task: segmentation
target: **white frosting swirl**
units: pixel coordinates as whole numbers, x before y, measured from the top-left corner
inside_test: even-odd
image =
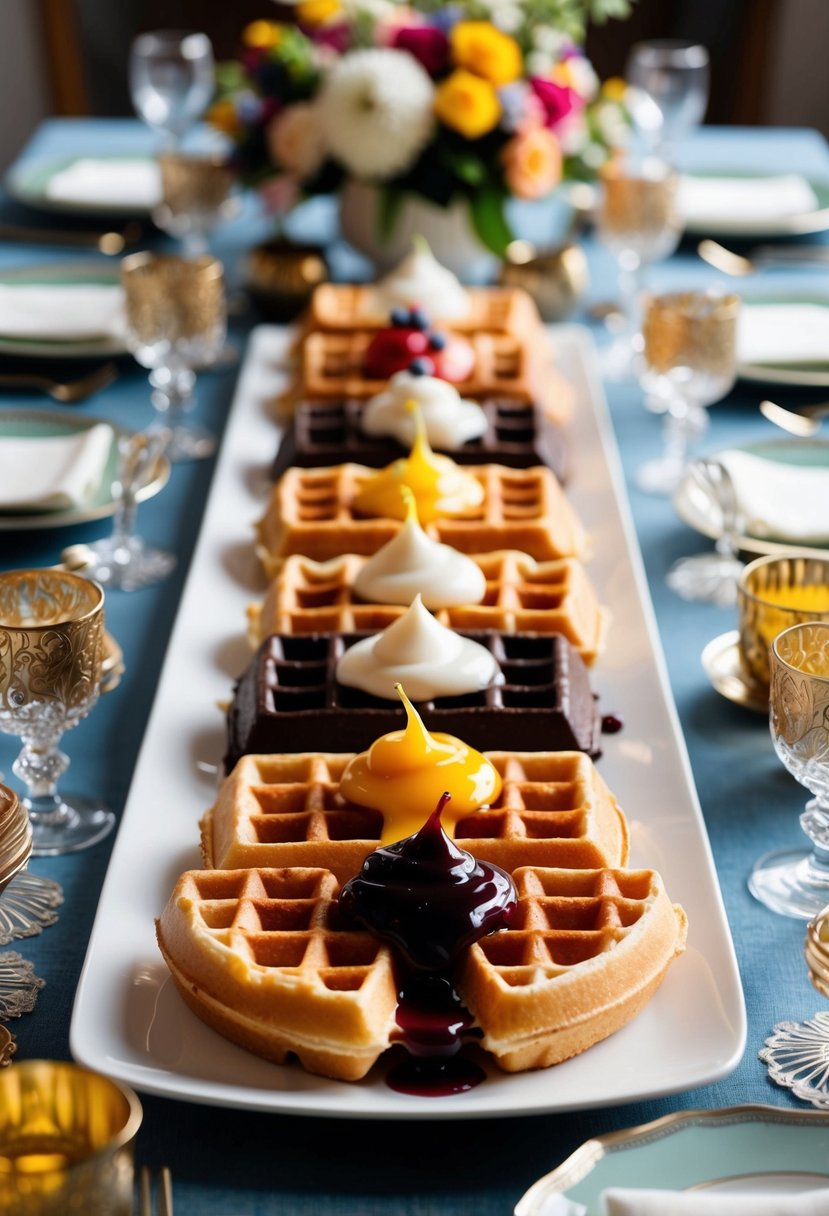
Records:
[[[471,309],[468,294],[453,273],[438,262],[423,239],[415,241],[414,248],[390,273],[378,281],[371,294],[371,307],[384,314],[396,307],[421,307],[432,321],[466,317]]]
[[[415,517],[410,516],[396,535],[361,567],[354,581],[354,591],[366,602],[409,605],[419,592],[425,607],[432,609],[477,603],[484,599],[486,580],[481,568],[470,558],[447,545],[428,538]]]
[[[379,634],[362,640],[345,651],[337,666],[337,681],[383,699],[396,700],[395,684],[402,683],[413,701],[429,700],[442,696],[455,696],[477,692],[495,682],[502,682],[503,676],[493,655],[485,647],[442,626],[426,609],[418,594],[406,613]]]
[[[406,369],[393,374],[385,389],[368,400],[361,414],[361,428],[368,435],[391,435],[407,448],[413,441],[416,429],[413,413],[408,407],[412,401],[419,406],[430,445],[444,450],[456,450],[468,441],[482,436],[488,427],[486,417],[478,402],[462,398],[454,385],[437,377],[413,374]]]

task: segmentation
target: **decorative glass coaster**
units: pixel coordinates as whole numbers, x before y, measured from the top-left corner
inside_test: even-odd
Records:
[[[15,939],[35,936],[41,933],[42,929],[55,923],[59,917],[55,911],[63,902],[63,890],[57,882],[22,870],[12,878],[0,895],[0,945],[5,945]]]
[[[818,1012],[811,1018],[799,1023],[793,1022],[778,1023],[760,1051],[759,1058],[767,1065],[771,1079],[781,1086],[791,1089],[795,1096],[821,1109],[829,1110],[829,1012]]]
[[[32,963],[20,956],[17,952],[10,951],[0,955],[0,1020],[17,1017],[34,1009],[39,991],[45,985],[45,981],[35,975]]]

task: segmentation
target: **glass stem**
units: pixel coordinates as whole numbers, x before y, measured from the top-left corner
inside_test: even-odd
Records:
[[[811,842],[813,852],[809,859],[809,880],[829,888],[829,803],[819,796],[809,802],[800,818],[801,826]]]
[[[182,417],[189,406],[195,382],[195,375],[191,369],[183,367],[171,367],[163,366],[152,370],[149,377],[153,390],[151,397],[152,403],[159,412],[165,415],[165,425],[174,428],[181,423]]]
[[[69,758],[57,747],[62,731],[58,731],[44,737],[39,731],[37,740],[23,738],[23,747],[12,766],[13,772],[26,785],[28,793],[23,802],[33,822],[43,822],[58,823],[66,817],[64,805],[57,791],[57,782],[69,765]]]
[[[642,261],[638,254],[630,250],[625,250],[619,256],[618,286],[624,315],[624,334],[633,342],[640,329],[640,301],[642,286]]]

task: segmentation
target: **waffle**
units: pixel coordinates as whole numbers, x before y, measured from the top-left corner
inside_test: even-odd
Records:
[[[574,398],[572,387],[553,367],[549,346],[543,333],[520,337],[509,334],[477,332],[468,337],[474,351],[474,366],[470,376],[456,385],[463,397],[478,398],[498,397],[541,408],[555,423],[564,424],[573,416]],[[363,371],[365,355],[372,337],[371,331],[362,330],[342,333],[314,332],[307,336],[300,349],[300,375],[296,388],[287,395],[299,400],[340,403],[347,399],[366,400],[386,388],[386,380],[366,377]]]
[[[437,326],[456,332],[470,334],[482,331],[517,336],[532,334],[540,330],[542,322],[530,294],[518,288],[493,286],[485,288],[466,288],[470,307],[466,315],[459,318],[429,317]],[[381,329],[389,324],[389,310],[378,306],[376,295],[371,286],[356,284],[322,284],[315,289],[310,305],[308,323],[309,329],[339,332]]]
[[[473,556],[486,578],[486,591],[481,603],[436,610],[435,615],[441,624],[459,631],[491,631],[508,634],[557,633],[565,637],[589,666],[602,648],[609,613],[600,606],[584,566],[570,558],[541,563],[515,550]],[[295,635],[325,633],[380,632],[407,610],[405,606],[359,602],[352,589],[357,574],[368,559],[350,554],[321,563],[296,555],[285,559],[271,583],[263,603],[248,606],[250,640],[255,647],[271,634]]]
[[[397,998],[392,953],[366,932],[344,927],[336,907],[337,879],[323,868],[190,871],[181,877],[157,925],[158,942],[180,993],[194,1013],[227,1038],[279,1064],[296,1055],[308,1071],[343,1080],[359,1080],[393,1041]],[[456,982],[460,997],[472,1012],[484,1046],[507,1072],[546,1066],[579,1053],[624,1025],[654,992],[671,961],[685,946],[685,913],[670,903],[658,875],[651,871],[537,869],[524,867],[514,874],[520,899],[516,926],[488,936],[468,951]]]
[[[352,399],[342,402],[321,404],[310,402],[300,402],[280,446],[271,472],[275,481],[291,466],[311,468],[350,462],[373,468],[381,468],[407,453],[407,449],[392,437],[365,435],[360,424],[363,402]],[[570,450],[566,429],[555,424],[539,409],[504,398],[487,398],[480,403],[488,422],[484,435],[456,449],[445,449],[460,465],[493,463],[514,468],[548,465],[562,484],[569,476]]]
[[[385,700],[337,682],[336,668],[343,651],[366,634],[289,636],[273,635],[265,640],[237,684],[227,715],[227,772],[242,754],[267,752],[294,753],[318,750],[320,738],[333,738],[341,750],[364,751],[380,735],[402,727],[399,701]],[[522,751],[534,747],[541,751],[582,750],[596,756],[600,750],[601,719],[586,668],[568,642],[558,635],[513,637],[488,632],[467,635],[488,648],[495,658],[504,681],[474,693],[420,702],[418,707],[432,729],[453,735],[479,750],[496,748]]]
[[[295,553],[320,561],[346,554],[371,555],[389,541],[402,526],[402,521],[384,517],[360,518],[350,504],[374,471],[360,465],[344,464],[320,469],[290,468],[273,488],[265,513],[258,525],[258,553],[269,577],[274,577],[281,560]],[[516,549],[542,561],[571,556],[585,557],[588,547],[585,531],[554,475],[544,467],[521,470],[481,464],[468,470],[484,485],[484,502],[461,519],[440,518],[424,526],[428,535],[467,554],[487,553],[502,549]]]
[[[383,827],[382,813],[347,802],[339,793],[339,782],[351,754],[310,753],[298,755],[249,755],[242,758],[221,786],[216,802],[202,819],[202,854],[207,868],[300,867],[322,864],[343,882],[359,871],[365,857],[377,847]],[[503,789],[491,808],[460,819],[453,835],[466,851],[511,871],[521,865],[584,867],[624,865],[628,854],[627,821],[590,759],[580,752],[491,752],[485,753],[503,778]]]

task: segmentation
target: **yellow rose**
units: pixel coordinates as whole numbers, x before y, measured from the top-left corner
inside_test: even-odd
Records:
[[[340,0],[303,0],[296,6],[296,12],[299,22],[310,25],[323,25],[330,21],[342,11]]]
[[[224,134],[232,137],[239,133],[241,129],[234,103],[229,100],[219,100],[212,105],[208,111],[206,116],[209,123]]]
[[[440,121],[469,139],[481,138],[495,127],[501,117],[501,105],[495,90],[489,82],[463,69],[457,69],[437,87],[435,99],[435,111]]]
[[[621,103],[624,101],[628,87],[626,81],[619,77],[609,77],[603,84],[601,88],[601,94],[602,98],[612,103]]]
[[[244,28],[242,35],[242,41],[246,47],[254,49],[271,49],[279,43],[281,36],[280,26],[276,23],[265,20],[256,20]]]
[[[456,63],[499,87],[513,82],[523,74],[523,63],[520,47],[515,40],[486,21],[468,21],[457,23],[452,30],[450,37],[453,56]]]
[[[507,143],[502,152],[506,183],[511,193],[521,199],[535,199],[545,196],[560,183],[562,172],[562,155],[559,143],[551,131],[543,127],[535,127],[518,134]]]

